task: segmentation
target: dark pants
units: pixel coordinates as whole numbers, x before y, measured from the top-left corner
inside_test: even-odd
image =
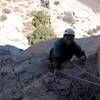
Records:
[[[57,69],[60,70],[61,68],[61,62],[59,60],[55,59],[54,58],[52,63],[53,69]]]
[[[51,63],[52,72],[54,72],[54,70],[59,70],[60,72],[61,68],[61,64],[66,61],[68,61],[66,59],[54,58]]]
[[[49,60],[51,63],[51,70],[54,71],[55,69],[60,70],[61,68],[61,64],[66,61],[69,60],[64,57],[57,58],[53,58],[52,53],[53,48],[52,50],[51,48],[49,55]]]

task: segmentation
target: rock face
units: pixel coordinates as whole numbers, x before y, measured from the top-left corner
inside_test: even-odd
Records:
[[[82,82],[79,80],[72,78],[72,79],[67,76],[65,77],[56,77],[51,73],[47,73],[47,74],[40,77],[40,78],[33,75],[32,75],[34,71],[32,68],[30,71],[30,67],[33,67],[31,66],[25,67],[25,61],[23,61],[23,70],[20,70],[19,72],[15,69],[19,69],[15,67],[19,67],[18,62],[16,66],[8,66],[10,68],[11,68],[10,70],[6,69],[7,70],[5,72],[4,67],[4,66],[2,67],[0,79],[1,79],[0,84],[0,96],[1,100],[12,100],[16,99],[21,100],[41,100],[52,100],[66,100],[66,97],[69,100],[71,100],[76,97],[74,96],[77,94],[78,96],[82,95],[85,97],[82,99],[87,98],[91,98],[95,95],[94,92],[95,90],[93,86],[88,83]],[[86,93],[90,96],[86,97],[84,96],[86,96],[85,94]],[[74,90],[76,91],[75,93],[73,92]],[[81,92],[80,90],[79,88],[81,88]],[[32,65],[35,67],[37,66]],[[11,70],[14,69],[16,70]],[[66,72],[67,68],[65,71]],[[89,71],[92,69],[88,70]],[[75,77],[75,72],[74,75]],[[84,72],[83,75],[84,77]],[[21,65],[20,67],[22,67]],[[72,81],[73,79],[73,83]],[[88,87],[88,91],[87,89]]]
[[[100,45],[100,36],[94,36],[96,37],[86,38],[88,39],[77,40],[78,43],[81,43],[81,46],[85,48],[87,55],[88,53],[88,58],[85,66],[81,65],[80,64],[80,68],[76,67],[76,65],[71,64],[67,65],[70,67],[66,67],[67,64],[65,64],[65,68],[63,65],[63,68],[61,72],[63,74],[60,76],[56,77],[50,72],[48,67],[50,67],[47,58],[49,49],[51,48],[55,40],[53,40],[46,42],[39,43],[34,45],[25,51],[23,51],[20,55],[16,56],[10,54],[10,52],[2,50],[1,49],[0,56],[0,99],[3,100],[29,100],[48,100],[46,99],[53,100],[67,100],[65,99],[71,100],[79,97],[84,100],[92,98],[99,97],[100,95],[100,91],[99,93],[100,88],[99,83],[100,85],[100,79],[96,77],[97,72],[96,65],[96,57],[95,55],[97,47]],[[77,97],[74,96],[77,95]],[[83,96],[83,97],[80,96],[84,95]],[[81,87],[81,92],[80,90]],[[72,91],[77,91],[75,92]],[[88,97],[86,96],[89,95]],[[94,41],[95,39],[95,43]]]

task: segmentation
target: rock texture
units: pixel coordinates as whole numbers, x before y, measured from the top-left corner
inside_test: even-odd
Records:
[[[2,50],[1,49],[0,60],[0,99],[3,100],[48,100],[46,99],[53,100],[67,100],[65,99],[71,100],[77,98],[77,99],[80,98],[83,100],[87,100],[91,98],[99,98],[100,96],[100,78],[98,77],[97,76],[96,61],[96,57],[95,52],[96,54],[96,48],[100,45],[97,43],[100,43],[100,36],[96,37],[97,36],[81,40],[77,40],[78,43],[81,43],[81,47],[82,45],[85,49],[88,54],[89,52],[88,58],[85,65],[78,65],[73,62],[69,62],[69,65],[66,61],[66,64],[62,65],[61,75],[57,77],[52,74],[49,69],[50,65],[48,64],[50,64],[47,59],[48,53],[49,48],[51,47],[55,40],[50,41],[36,44],[19,55],[17,56],[11,55],[10,52]],[[87,49],[87,45],[88,43],[88,47]],[[89,49],[90,47],[91,49],[91,50]],[[95,39],[95,43],[94,41]]]

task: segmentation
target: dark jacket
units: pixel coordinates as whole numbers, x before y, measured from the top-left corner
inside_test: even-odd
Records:
[[[63,62],[71,59],[73,55],[74,55],[79,58],[80,57],[84,55],[85,55],[80,46],[74,41],[73,40],[72,44],[68,45],[65,43],[63,38],[59,39],[58,39],[55,43],[53,47],[50,51],[49,58],[52,63],[53,58],[54,59],[57,59],[61,62]]]

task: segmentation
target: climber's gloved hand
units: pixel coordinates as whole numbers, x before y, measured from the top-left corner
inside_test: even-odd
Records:
[[[80,57],[79,60],[79,64],[84,65],[86,61],[86,55],[84,55]]]

